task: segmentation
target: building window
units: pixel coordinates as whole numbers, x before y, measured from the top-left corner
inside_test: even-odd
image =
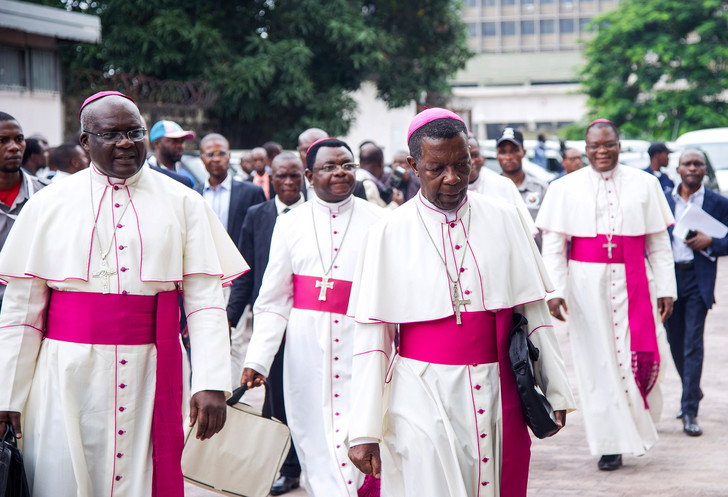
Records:
[[[477,6],[478,2],[477,0],[467,0],[465,3],[466,7],[473,7]]]
[[[26,86],[25,77],[24,50],[0,46],[0,87],[11,88],[21,88]]]
[[[573,19],[560,19],[559,22],[559,29],[561,33],[574,33],[575,31],[575,24]]]
[[[501,32],[502,36],[514,36],[516,33],[516,26],[515,22],[511,21],[507,21],[509,22],[502,22],[501,25]]]
[[[467,23],[467,27],[468,33],[470,37],[476,37],[477,35],[477,24],[475,23]]]
[[[524,35],[534,35],[535,33],[535,22],[533,21],[521,21],[520,25],[521,27],[521,34]]]
[[[504,6],[515,5],[515,0],[501,0],[501,4]]]
[[[554,20],[541,20],[540,23],[540,30],[541,34],[553,34],[555,31],[555,25]]]
[[[51,51],[45,50],[31,49],[31,88],[35,90],[59,91],[59,82],[58,67],[55,53]]]
[[[497,36],[496,35],[496,23],[492,22],[486,22],[482,24],[482,36],[491,37]]]
[[[589,28],[589,24],[591,23],[592,19],[590,18],[583,18],[579,19],[579,26],[580,32],[587,32],[591,31],[591,28]]]

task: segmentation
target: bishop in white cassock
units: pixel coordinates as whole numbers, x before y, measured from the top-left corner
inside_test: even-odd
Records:
[[[568,312],[569,331],[588,443],[592,455],[602,455],[598,468],[613,471],[621,466],[621,454],[641,455],[657,441],[657,433],[654,422],[659,418],[662,406],[658,378],[661,359],[669,356],[662,322],[670,315],[676,291],[671,245],[666,229],[673,223],[673,217],[659,183],[655,177],[642,171],[618,165],[620,135],[612,122],[598,119],[586,129],[586,151],[591,165],[554,181],[549,188],[536,221],[537,226],[543,230],[543,257],[557,290],[549,297],[549,307],[556,318],[565,320],[564,311]]]
[[[317,497],[344,496],[356,497],[366,478],[347,458],[347,431],[353,392],[350,387],[354,320],[345,315],[357,258],[365,232],[387,211],[352,195],[355,184],[353,154],[345,143],[332,137],[315,142],[307,152],[307,176],[314,189],[313,198],[278,220],[273,231],[269,261],[253,311],[254,327],[244,364],[242,383],[256,385],[267,375],[285,332],[284,373],[284,393],[287,419],[310,494]]]
[[[531,444],[507,354],[514,311],[526,315],[530,337],[541,353],[536,369],[537,380],[556,412],[558,426],[565,424],[566,413],[575,406],[544,299],[551,286],[524,218],[514,206],[467,191],[470,162],[465,124],[456,114],[437,108],[424,110],[411,123],[408,138],[411,156],[407,160],[422,182],[419,195],[370,228],[355,275],[349,311],[356,319],[352,389],[355,396],[349,430],[350,458],[365,472],[381,476],[383,494],[397,496],[493,496],[526,497]],[[399,325],[399,347],[397,355],[391,342]]]
[[[37,193],[21,213],[0,256],[0,275],[7,285],[0,322],[0,429],[10,422],[22,434],[24,458],[32,494],[39,497],[162,496],[183,497],[183,484],[180,461],[183,440],[181,344],[179,338],[178,288],[182,290],[190,334],[194,374],[192,381],[191,418],[198,423],[197,438],[208,438],[221,429],[225,419],[225,396],[230,394],[228,330],[221,287],[248,268],[217,218],[199,194],[144,166],[145,151],[143,122],[133,101],[117,92],[103,92],[90,97],[82,106],[83,146],[90,154],[93,166]]]

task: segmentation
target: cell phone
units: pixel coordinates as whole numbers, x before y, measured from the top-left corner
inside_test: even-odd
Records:
[[[691,239],[697,236],[697,232],[693,230],[689,230],[686,235],[685,238],[686,241]]]
[[[400,166],[397,166],[393,171],[389,179],[389,185],[393,188],[399,188],[406,170]]]

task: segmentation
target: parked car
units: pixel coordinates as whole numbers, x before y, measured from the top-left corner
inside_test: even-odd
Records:
[[[718,191],[724,196],[728,196],[728,128],[712,128],[683,133],[670,148],[676,153],[671,156],[668,171],[676,169],[679,158],[679,152],[687,148],[695,148],[705,152],[709,165],[709,171],[705,179],[706,185]],[[679,179],[675,171],[675,176],[669,175],[674,179]]]

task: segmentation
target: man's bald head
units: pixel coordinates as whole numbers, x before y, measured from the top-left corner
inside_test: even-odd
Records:
[[[277,196],[284,204],[290,206],[300,199],[304,175],[304,167],[298,155],[289,151],[284,151],[274,157],[271,165],[273,186]]]
[[[199,148],[202,149],[205,144],[211,142],[216,142],[223,143],[229,150],[229,142],[223,135],[216,133],[209,133],[203,137],[200,141]]]
[[[298,138],[298,145],[297,149],[301,160],[303,164],[306,164],[306,156],[308,148],[316,141],[328,137],[328,133],[320,128],[309,128],[300,134]]]

